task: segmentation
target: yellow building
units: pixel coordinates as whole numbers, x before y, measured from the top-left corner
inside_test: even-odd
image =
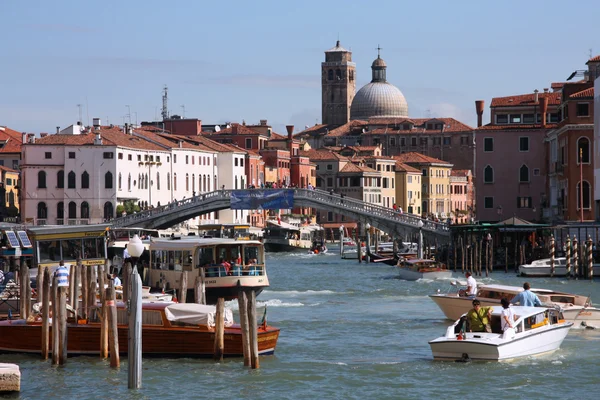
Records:
[[[437,159],[415,152],[411,152],[395,156],[393,157],[397,160],[421,171],[421,215],[429,217],[443,219],[450,218],[450,211],[452,211],[452,206],[450,198],[450,176],[453,165],[445,161]]]
[[[19,212],[19,194],[18,190],[19,178],[20,175],[18,171],[8,168],[4,166],[0,166],[0,194],[4,194],[3,210],[0,211],[0,214],[11,217],[16,217]]]
[[[395,167],[396,187],[395,191],[396,195],[396,204],[404,212],[420,216],[421,214],[421,171],[404,163],[396,162]]]
[[[380,183],[379,187],[381,188],[381,204],[382,206],[391,208],[396,202],[396,178],[394,169],[396,161],[390,157],[378,156],[364,158],[364,162],[368,168],[369,167],[380,173]]]

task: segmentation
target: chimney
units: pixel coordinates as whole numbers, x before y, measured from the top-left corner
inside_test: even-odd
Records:
[[[48,133],[42,132],[44,133],[40,133],[40,138],[44,138],[44,137],[48,136]]]
[[[96,130],[95,134],[94,145],[100,145],[104,144],[102,142],[101,133],[99,127],[97,127]]]
[[[128,127],[128,123],[125,123],[123,131],[126,134],[130,133],[127,131],[129,131]]]
[[[183,140],[179,140],[178,142],[179,148],[182,148],[183,146]]]
[[[288,140],[292,140],[292,136],[294,128],[294,125],[286,125],[286,129],[288,134]]]
[[[60,128],[58,125],[56,128],[56,134],[59,134],[60,132]]]
[[[548,93],[549,92],[549,88],[544,88],[543,91],[544,93]]]
[[[31,133],[27,134],[27,143],[35,143],[35,134]]]
[[[22,132],[22,142],[23,144],[27,143],[27,136],[26,132]]]
[[[540,104],[541,120],[541,125],[542,127],[546,127],[546,117],[548,105],[548,101],[546,97],[541,97],[539,100]]]
[[[475,103],[476,107],[477,119],[477,126],[480,127],[482,126],[482,120],[484,109],[484,100],[476,100]]]
[[[93,126],[96,131],[98,131],[100,130],[101,122],[100,118],[93,118]]]
[[[263,126],[267,126],[267,120],[265,119],[261,119],[260,121],[260,125]]]
[[[232,127],[232,134],[238,134],[238,124],[233,124]]]
[[[536,88],[534,91],[534,103],[538,103],[539,102],[539,98],[538,94],[539,92]]]

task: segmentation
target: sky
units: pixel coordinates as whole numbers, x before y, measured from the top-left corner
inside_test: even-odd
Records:
[[[585,69],[590,53],[600,55],[600,27],[594,19],[600,14],[599,2],[586,0],[573,3],[552,0],[462,1],[337,0],[319,1],[201,1],[111,0],[95,1],[0,0],[0,124],[22,132],[54,132],[57,126],[67,127],[80,119],[88,126],[96,116],[106,125],[160,119],[163,86],[168,85],[170,113],[201,119],[204,124],[235,122],[254,124],[266,118],[276,132],[285,133],[284,125],[293,123],[296,132],[321,121],[320,67],[326,50],[334,46],[338,37],[344,47],[352,51],[357,73],[357,90],[371,80],[370,64],[377,56],[378,45],[387,64],[387,79],[405,94],[411,118],[453,117],[472,126],[476,126],[475,100],[482,99],[487,103],[483,122],[488,123],[490,98],[528,93],[550,87],[551,82],[564,81],[574,70]]]

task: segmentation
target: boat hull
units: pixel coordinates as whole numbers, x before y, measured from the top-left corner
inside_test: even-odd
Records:
[[[173,357],[212,357],[214,353],[214,340],[215,334],[213,330],[203,330],[196,328],[180,328],[176,327],[166,328],[145,325],[142,330],[142,355],[148,357],[168,356]],[[22,320],[0,322],[0,352],[7,353],[40,353],[42,328],[40,324],[27,324]],[[80,325],[68,324],[68,355],[99,355],[100,345],[100,324],[86,324]],[[242,337],[240,328],[236,326],[230,328],[226,328],[224,334],[224,356],[231,357],[238,357],[243,355],[242,348]],[[265,355],[274,353],[279,334],[279,329],[267,326],[266,330],[259,326],[258,333],[258,346],[259,354]],[[128,326],[118,326],[119,352],[123,354],[127,354],[128,336]],[[50,329],[50,344],[52,340],[52,333]]]
[[[433,280],[438,279],[448,279],[452,277],[452,271],[445,270],[439,271],[434,271],[424,272],[414,271],[407,268],[399,267],[399,277],[404,280],[415,281],[421,279],[429,279]]]
[[[550,353],[559,349],[572,324],[567,323],[559,325],[551,326],[538,332],[517,334],[514,339],[501,339],[498,334],[476,333],[466,333],[465,340],[458,340],[454,338],[439,338],[429,342],[434,360],[449,361],[461,360],[467,355],[469,360],[479,361],[499,361]]]
[[[472,304],[473,298],[467,297],[460,297],[457,295],[451,295],[435,294],[429,296],[439,307],[447,318],[453,320],[457,320],[472,308]],[[495,301],[481,298],[476,298],[481,302],[481,306],[496,306],[500,304],[500,300]]]
[[[268,239],[264,239],[264,245],[265,251],[270,252],[285,252],[296,251],[304,249],[310,249],[312,245],[312,241],[302,240],[284,240]]]
[[[518,271],[520,276],[527,277],[548,277],[552,276],[562,277],[567,276],[567,270],[565,265],[559,265],[555,266],[555,270],[553,275],[551,273],[551,267],[548,265],[536,265],[531,264],[527,265],[523,265],[519,266]],[[593,272],[596,277],[600,272],[600,265],[593,265]],[[571,276],[574,272],[574,267],[575,266],[571,265]],[[579,266],[579,272],[583,271],[582,270],[582,266]]]

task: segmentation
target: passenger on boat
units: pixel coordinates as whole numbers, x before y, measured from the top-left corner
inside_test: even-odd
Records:
[[[113,273],[112,278],[114,282],[114,286],[122,286],[122,283],[119,277],[115,274],[114,275]]]
[[[514,304],[519,303],[520,306],[530,307],[541,306],[543,305],[536,294],[530,291],[530,285],[527,281],[523,285],[524,291],[516,295],[509,303]]]
[[[479,300],[473,300],[473,308],[467,313],[467,317],[471,328],[470,331],[473,332],[486,332],[486,327],[490,327],[491,316],[493,308],[491,307],[481,307]]]
[[[471,273],[467,271],[464,276],[467,278],[467,288],[463,290],[462,288],[459,292],[459,296],[464,297],[469,297],[473,298],[476,296],[477,290],[477,284]]]
[[[501,315],[501,324],[502,332],[505,332],[509,328],[513,328],[513,324],[516,320],[516,316],[513,311],[510,307],[510,301],[506,298],[501,298],[501,304],[503,308]]]

